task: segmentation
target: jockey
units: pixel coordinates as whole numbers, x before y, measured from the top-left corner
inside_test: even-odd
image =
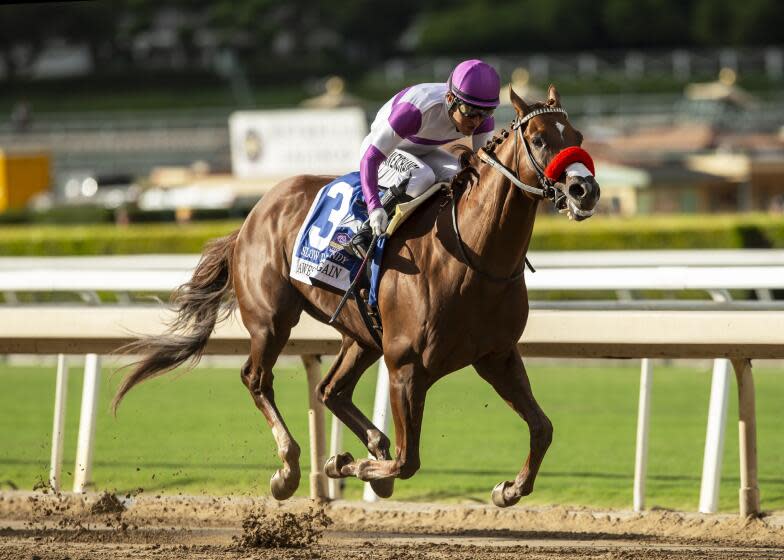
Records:
[[[401,91],[380,109],[361,148],[360,174],[362,190],[370,217],[353,238],[350,246],[363,257],[370,240],[370,232],[379,236],[385,234],[389,219],[397,204],[419,196],[435,183],[450,180],[458,171],[458,159],[440,146],[470,135],[474,151],[483,146],[493,135],[495,124],[492,114],[499,104],[500,78],[494,68],[482,61],[474,59],[461,62],[452,72],[447,83],[427,83],[412,86]],[[378,187],[388,189],[379,200]]]

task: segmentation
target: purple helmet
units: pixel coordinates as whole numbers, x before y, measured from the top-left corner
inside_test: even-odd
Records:
[[[483,107],[497,107],[500,103],[499,97],[500,87],[500,79],[498,74],[492,66],[478,59],[473,59],[460,62],[450,74],[448,85],[451,92],[459,99],[468,104]]]

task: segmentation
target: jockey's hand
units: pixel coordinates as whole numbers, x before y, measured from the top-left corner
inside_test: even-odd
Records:
[[[388,225],[388,217],[386,211],[382,208],[376,208],[370,213],[369,220],[370,226],[373,234],[379,237],[384,234]]]

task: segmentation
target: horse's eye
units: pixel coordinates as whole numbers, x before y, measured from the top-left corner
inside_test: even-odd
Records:
[[[536,148],[540,148],[544,146],[544,141],[542,137],[540,136],[536,136],[532,138],[532,143]]]

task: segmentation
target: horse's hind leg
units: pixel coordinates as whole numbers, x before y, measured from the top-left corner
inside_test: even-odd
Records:
[[[241,372],[242,381],[248,389],[256,405],[263,414],[271,429],[276,442],[278,454],[284,465],[274,474],[270,482],[271,494],[280,501],[292,496],[300,483],[299,448],[275,403],[273,385],[273,366],[288,340],[291,330],[298,320],[302,307],[301,297],[288,282],[268,282],[263,287],[256,284],[234,282],[238,292],[243,322],[251,336],[250,355]]]
[[[517,349],[512,349],[507,354],[488,356],[475,363],[474,367],[481,377],[490,383],[496,391],[528,424],[530,435],[530,452],[525,464],[513,482],[508,481],[497,484],[492,493],[493,502],[500,507],[511,506],[518,502],[520,498],[529,494],[533,491],[534,482],[545,454],[552,440],[553,426],[534,398],[526,371]]]
[[[361,440],[368,450],[376,459],[385,460],[391,459],[389,438],[360,411],[352,401],[353,392],[360,377],[382,354],[376,350],[365,349],[352,339],[344,337],[341,349],[330,370],[318,387],[318,395],[322,402]],[[354,461],[350,453],[345,452],[328,459],[325,469],[326,473],[334,478],[342,477],[341,467]],[[381,497],[388,497],[392,495],[394,480],[390,478],[370,481],[375,493]]]

